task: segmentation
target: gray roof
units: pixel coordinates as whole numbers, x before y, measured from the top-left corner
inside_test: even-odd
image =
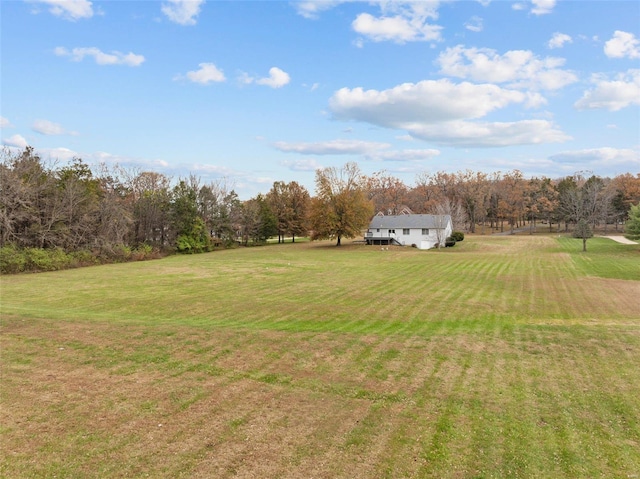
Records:
[[[375,229],[380,228],[393,229],[408,228],[412,229],[419,228],[427,228],[432,229],[445,228],[451,220],[450,215],[409,214],[405,215],[390,215],[386,216],[378,215],[374,216],[368,227]]]

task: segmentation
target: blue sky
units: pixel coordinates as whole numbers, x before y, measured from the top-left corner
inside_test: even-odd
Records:
[[[91,164],[104,163],[160,172],[177,179],[193,173],[206,182],[223,178],[245,199],[268,191],[274,181],[298,181],[314,193],[314,169],[356,161],[366,175],[383,170],[412,186],[417,174],[467,170],[490,172],[520,170],[527,176],[563,177],[583,170],[603,176],[640,172],[640,2],[632,1],[371,1],[109,0],[4,0],[0,1],[1,32],[1,120],[3,145],[14,149],[32,145],[42,156],[64,163],[76,155]]]

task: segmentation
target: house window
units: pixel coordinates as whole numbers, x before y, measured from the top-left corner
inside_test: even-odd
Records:
[[[410,229],[403,229],[403,235],[408,235],[406,236],[410,235]]]
[[[389,232],[389,234],[395,234],[395,229],[390,229]]]
[[[378,228],[377,227],[376,232],[380,232],[380,229]]]
[[[427,228],[423,228],[422,231],[422,235],[429,235],[429,229]]]

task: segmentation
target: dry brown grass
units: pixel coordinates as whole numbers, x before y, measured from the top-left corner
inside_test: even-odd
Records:
[[[633,473],[640,464],[636,409],[639,388],[637,366],[640,335],[637,327],[607,331],[584,329],[578,339],[570,330],[549,328],[471,334],[465,333],[429,338],[319,333],[244,332],[163,327],[151,332],[146,328],[70,322],[8,318],[3,323],[3,353],[10,366],[3,369],[4,477],[51,477],[55,474],[76,477],[363,477],[483,477],[483,470],[495,477],[510,477],[510,467],[524,477],[573,477],[594,470],[609,474]],[[597,465],[587,448],[606,442],[616,460]],[[565,471],[552,457],[564,447],[579,460]],[[509,454],[522,459],[529,448],[535,451],[530,463],[510,464]],[[525,429],[511,431],[516,423]],[[147,360],[136,355],[144,350]]]

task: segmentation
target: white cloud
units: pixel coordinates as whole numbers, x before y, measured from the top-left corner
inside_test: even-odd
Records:
[[[196,18],[199,14],[204,0],[166,0],[166,2],[161,5],[161,11],[170,21],[182,25],[187,26],[196,24]]]
[[[555,162],[572,164],[578,163],[592,166],[599,169],[603,167],[614,166],[624,167],[630,170],[638,169],[640,166],[640,151],[629,149],[621,149],[609,147],[600,147],[602,148],[585,149],[561,152],[555,155],[550,156],[550,159]]]
[[[367,13],[361,13],[354,21],[352,25],[355,31],[377,42],[386,41],[394,41],[400,43],[404,43],[410,41],[424,41],[439,40],[441,27],[434,25],[420,25],[400,16],[376,18]]]
[[[47,156],[53,159],[65,161],[68,161],[81,156],[80,154],[73,150],[67,148],[61,147],[55,148],[49,148],[39,149],[39,153],[43,156]]]
[[[255,80],[255,78],[250,76],[249,74],[245,72],[241,72],[239,76],[238,75],[238,80],[241,84],[245,84],[247,85],[253,83]]]
[[[343,88],[335,92],[330,101],[330,108],[336,119],[361,121],[381,127],[404,130],[414,137],[439,144],[457,146],[500,146],[564,141],[570,138],[547,120],[530,120],[508,123],[486,123],[468,121],[481,118],[493,111],[515,104],[528,104],[540,101],[535,94],[506,89],[490,84],[453,83],[444,79],[439,81],[426,80],[416,84],[406,83],[384,91]]]
[[[604,75],[599,74],[593,75],[591,81],[595,86],[594,88],[585,92],[582,98],[575,103],[574,107],[580,110],[589,109],[606,109],[610,111],[617,111],[626,107],[634,105],[640,105],[640,69],[631,69],[624,73],[618,74],[614,80],[610,80]]]
[[[436,149],[405,149],[403,150],[395,150],[376,152],[367,156],[367,158],[376,161],[408,162],[414,162],[418,161],[429,160],[441,154],[440,151]]]
[[[364,39],[360,37],[361,38],[357,38],[351,43],[357,48],[363,48],[365,44]]]
[[[442,26],[428,23],[430,19],[438,19],[438,14],[437,10],[440,2],[435,0],[419,2],[380,2],[382,16],[376,17],[368,13],[360,13],[352,23],[353,30],[375,42],[392,41],[399,43],[414,41],[440,41]]]
[[[280,88],[286,85],[290,82],[290,75],[278,67],[272,67],[269,71],[269,77],[259,78],[254,78],[243,72],[238,79],[241,83],[248,84],[254,83],[271,87],[272,88]]]
[[[551,13],[556,4],[556,0],[532,0],[533,7],[530,12],[536,15],[539,15]]]
[[[412,41],[441,41],[441,26],[429,24],[429,20],[438,18],[437,10],[442,0],[400,1],[377,0],[369,2],[380,7],[380,16],[375,16],[369,13],[359,13],[351,24],[354,31],[375,42],[390,41],[401,43]],[[359,0],[310,0],[292,2],[293,6],[300,15],[306,18],[313,19],[319,18],[319,14],[340,4],[351,2],[359,4]],[[364,43],[363,37],[354,41],[355,46],[362,47]],[[480,2],[487,5],[488,1],[484,0]]]
[[[530,4],[523,2],[516,2],[511,5],[513,10],[520,11],[528,10],[530,5],[530,12],[536,15],[539,15],[551,13],[556,4],[556,0],[532,0]]]
[[[299,143],[277,142],[272,145],[277,149],[284,152],[290,152],[305,155],[359,155],[363,157],[367,160],[378,161],[418,161],[430,159],[440,154],[440,151],[435,149],[415,149],[395,150],[391,149],[392,145],[388,143],[339,139],[322,142],[303,142]],[[314,169],[318,166],[312,159],[313,163]]]
[[[253,184],[262,185],[266,185],[270,186],[274,183],[274,179],[272,177],[262,176],[253,176],[255,177],[247,178],[246,183],[238,183],[243,186],[247,183],[255,183]]]
[[[572,43],[573,39],[569,35],[557,32],[555,32],[552,37],[547,44],[550,49],[558,48],[562,48],[565,43]]]
[[[35,120],[32,126],[33,130],[41,134],[48,135],[61,135],[65,133],[64,128],[59,124],[46,120]]]
[[[7,118],[0,116],[0,128],[9,128],[12,126],[10,122]]]
[[[615,31],[614,36],[605,43],[604,52],[610,58],[622,58],[627,57],[633,59],[640,58],[640,40],[637,39],[634,34],[622,31]]]
[[[203,164],[194,164],[190,166],[190,170],[197,172],[204,173],[215,176],[219,177],[223,177],[234,176],[238,173],[228,167],[219,165]]]
[[[54,54],[58,56],[68,56],[74,61],[82,61],[86,55],[87,56],[94,57],[95,62],[99,65],[123,65],[135,67],[141,65],[145,60],[144,56],[131,53],[126,54],[116,51],[109,53],[105,53],[95,47],[81,48],[75,48],[70,51],[63,47],[56,47],[54,50]]]
[[[324,167],[314,159],[300,159],[298,160],[285,160],[280,162],[281,165],[286,167],[293,171],[315,171]]]
[[[41,158],[45,158],[62,161],[69,161],[75,158],[81,157],[89,163],[94,163],[93,158],[89,155],[83,155],[73,150],[63,147],[57,147],[53,148],[37,148],[37,153]],[[10,139],[11,143],[7,140],[2,141],[8,146],[23,149],[28,145],[25,139],[19,135],[15,135]]]
[[[436,124],[408,125],[406,129],[414,137],[445,146],[462,147],[500,147],[530,144],[555,143],[564,142],[572,138],[555,127],[552,123],[546,120],[525,120],[513,122],[473,122],[461,120],[455,120]]]
[[[97,151],[92,153],[85,153],[81,154],[73,152],[73,156],[81,157],[91,163],[100,164],[102,163],[116,165],[123,167],[147,170],[154,170],[158,169],[162,170],[166,173],[170,173],[169,164],[167,161],[159,159],[150,159],[133,157],[120,155],[101,151]],[[65,148],[59,148],[51,151],[59,150],[63,154],[65,150],[69,152],[72,151]]]
[[[77,135],[77,132],[65,130],[60,124],[49,121],[50,120],[36,119],[32,125],[32,129],[38,133],[45,135]]]
[[[565,64],[565,59],[555,57],[537,58],[532,51],[524,50],[511,50],[502,55],[498,54],[495,50],[486,48],[466,48],[462,45],[448,48],[440,54],[436,62],[440,67],[440,72],[446,75],[477,81],[485,81],[499,83],[507,83],[510,87],[549,90],[559,89],[578,80],[577,76],[572,72],[558,68]]]
[[[410,135],[406,134],[402,134],[404,135],[397,135],[395,138],[402,141],[415,141],[416,139]]]
[[[194,71],[190,71],[186,73],[186,78],[192,82],[204,85],[214,82],[224,82],[226,79],[222,70],[218,69],[213,63],[199,63],[199,69]],[[183,75],[179,75],[174,78],[175,81],[183,78]]]
[[[483,20],[482,18],[477,16],[472,16],[465,24],[465,28],[471,31],[476,32],[481,32],[483,29]]]
[[[16,134],[8,138],[3,139],[3,144],[7,146],[12,147],[23,149],[29,145],[27,141],[22,135]]]
[[[346,140],[340,139],[321,142],[301,142],[297,143],[279,142],[274,143],[273,146],[277,149],[284,152],[292,152],[305,155],[332,155],[355,154],[367,154],[373,151],[386,149],[392,146],[387,143],[363,141],[361,140]]]
[[[330,101],[330,108],[337,119],[363,121],[381,126],[392,127],[414,123],[436,123],[449,120],[480,118],[494,110],[505,107],[511,104],[526,103],[530,101],[530,96],[520,91],[501,88],[495,85],[485,84],[478,85],[466,82],[455,84],[446,79],[436,80],[427,80],[416,83],[406,83],[384,91],[343,88],[334,93]]]
[[[93,157],[90,155],[81,155],[77,152],[67,148],[61,147],[57,147],[55,148],[37,148],[37,154],[42,158],[47,158],[55,160],[68,161],[78,157],[81,157],[89,163],[95,162]],[[3,139],[2,143],[11,149],[20,150],[24,150],[29,144],[27,140],[20,135],[13,135],[11,138]]]
[[[326,0],[322,1],[314,0],[309,1],[296,1],[292,2],[293,7],[295,8],[298,14],[308,19],[318,19],[320,13],[335,7],[337,5],[345,2],[338,0]]]
[[[290,82],[290,78],[289,74],[277,67],[272,67],[269,71],[269,77],[263,78],[256,80],[256,84],[264,85],[268,86],[272,88],[279,88],[286,85]]]
[[[63,18],[67,20],[74,21],[85,18],[91,18],[94,13],[91,1],[87,0],[28,0],[32,3],[41,3],[49,6],[49,12],[54,15]]]

